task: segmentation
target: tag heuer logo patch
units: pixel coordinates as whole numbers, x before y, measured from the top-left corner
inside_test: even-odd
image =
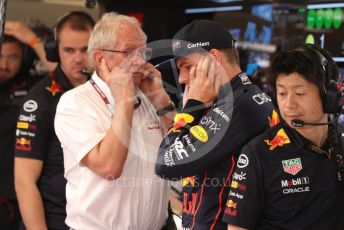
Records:
[[[283,160],[282,162],[283,170],[287,173],[292,174],[290,175],[295,175],[300,171],[302,170],[302,166],[301,159],[299,158],[293,158],[295,159]]]

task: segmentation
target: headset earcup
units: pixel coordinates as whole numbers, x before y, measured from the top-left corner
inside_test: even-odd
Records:
[[[327,90],[327,94],[323,103],[324,105],[324,112],[330,114],[336,114],[340,112],[340,109],[339,100],[341,96],[339,91],[337,90],[335,85],[334,84],[330,84],[330,86]]]
[[[337,88],[337,83],[333,78],[330,66],[328,59],[324,56],[324,54],[319,51],[315,46],[310,44],[306,44],[306,47],[312,51],[316,54],[320,62],[321,70],[321,77],[322,85],[323,89],[319,88],[320,91],[323,91],[324,95],[322,95],[322,101],[324,112],[330,114],[336,114],[340,112],[341,108],[340,103],[339,101],[341,97],[341,93]]]
[[[57,44],[53,36],[47,38],[44,44],[44,48],[46,55],[46,59],[51,62],[59,62],[60,60],[58,52],[58,49]]]
[[[87,20],[90,24],[94,26],[95,25],[95,21],[94,20],[91,16],[84,12],[80,11],[73,11],[64,15],[60,18],[58,20],[55,26],[54,31],[54,36],[48,37],[45,42],[44,44],[44,48],[46,55],[46,59],[51,62],[60,62],[59,51],[58,53],[57,35],[58,31],[69,18],[75,16],[81,17]]]
[[[33,49],[26,45],[23,47],[23,51],[22,68],[25,69],[31,69],[29,68],[33,67],[34,60],[38,58],[36,54]]]

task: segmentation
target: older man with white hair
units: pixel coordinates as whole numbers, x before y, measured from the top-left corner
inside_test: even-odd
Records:
[[[167,183],[154,174],[154,165],[158,148],[173,112],[165,109],[172,102],[162,86],[161,74],[151,64],[146,62],[146,57],[150,51],[146,46],[146,36],[142,30],[138,21],[134,18],[118,14],[112,12],[104,14],[93,30],[89,42],[88,49],[89,57],[95,68],[95,72],[87,83],[65,94],[61,99],[58,105],[55,123],[56,132],[63,146],[65,166],[65,175],[68,181],[66,190],[67,200],[67,225],[73,229],[82,230],[95,229],[99,230],[124,229],[160,229],[164,226],[167,216]]]

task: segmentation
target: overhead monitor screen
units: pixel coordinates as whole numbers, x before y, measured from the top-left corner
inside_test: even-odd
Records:
[[[344,25],[343,21],[344,15],[344,3],[325,3],[323,4],[311,4],[307,5],[306,25],[305,26],[306,38],[305,36],[306,43],[316,44],[317,45],[328,50],[337,62],[344,62]]]
[[[272,16],[273,8],[272,4],[263,4],[259,5],[253,5],[251,9],[251,13],[254,15],[271,22],[272,20]]]

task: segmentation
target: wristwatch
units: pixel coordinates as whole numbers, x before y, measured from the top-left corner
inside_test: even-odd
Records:
[[[174,111],[175,110],[175,106],[173,102],[170,102],[167,106],[161,109],[156,111],[156,114],[159,116],[163,116],[167,113],[171,111]]]

